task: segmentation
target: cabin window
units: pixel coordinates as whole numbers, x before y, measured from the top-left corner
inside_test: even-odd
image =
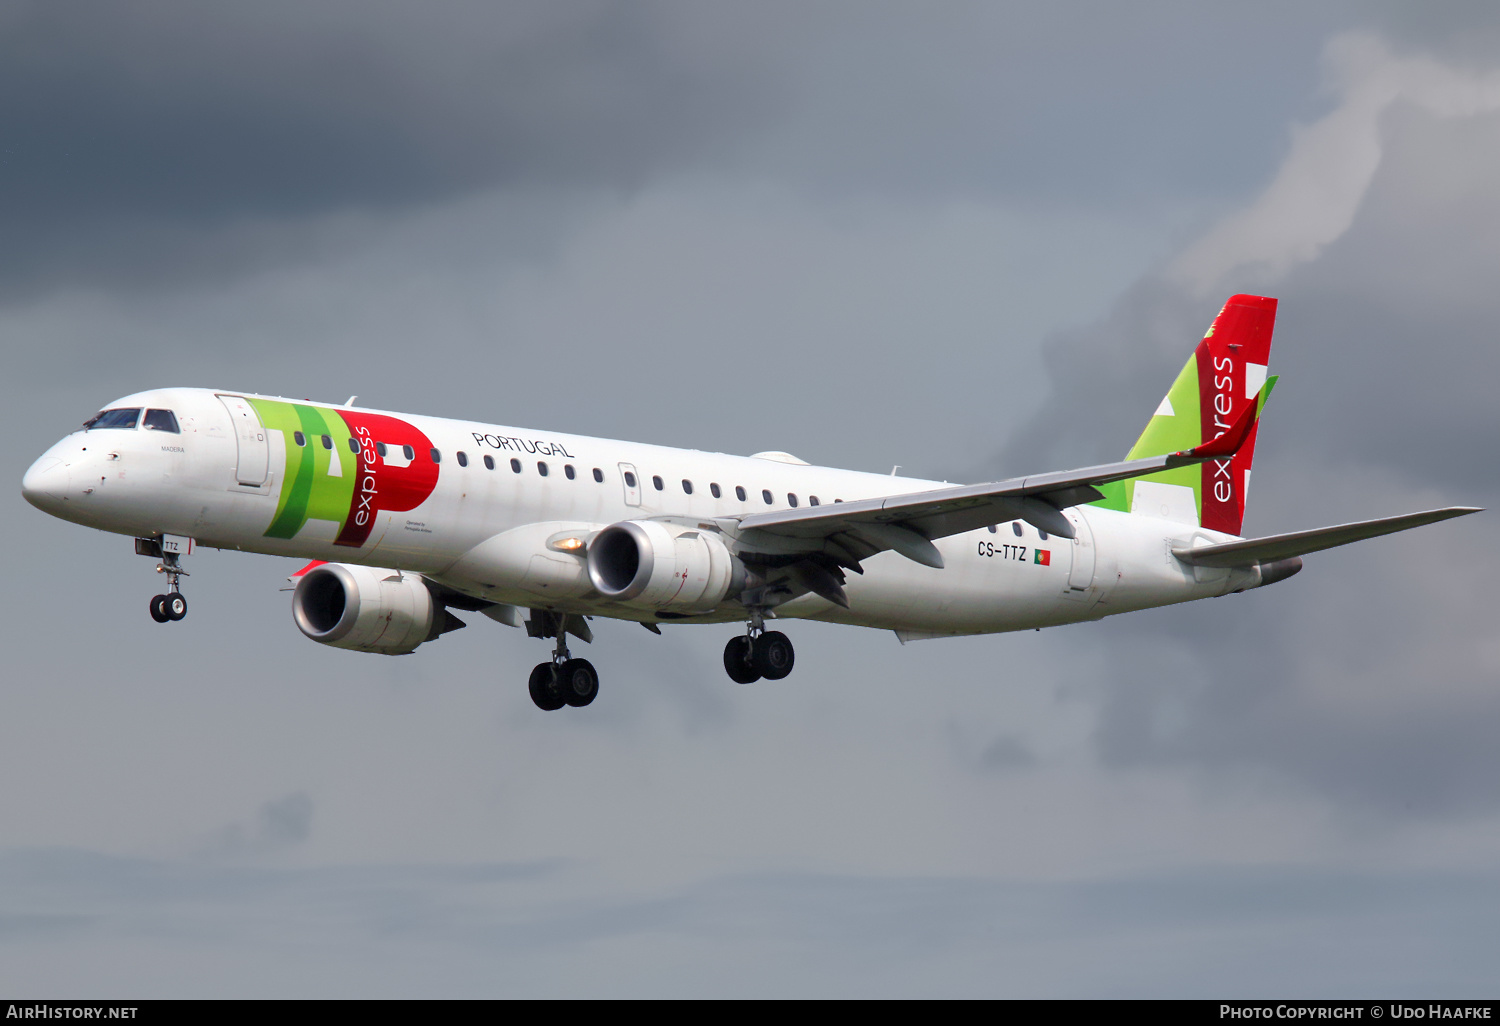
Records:
[[[659,475],[653,475],[652,479],[654,487],[658,492],[664,490],[664,483],[662,479]]]
[[[743,486],[735,486],[735,492],[738,500],[743,502],[747,500],[747,493]]]
[[[415,451],[412,445],[407,444],[402,446],[403,453],[404,457],[407,461],[411,461],[415,459]]]
[[[790,506],[794,508],[798,506],[798,499],[795,493],[788,493],[788,502]]]
[[[305,447],[306,443],[306,439],[304,433],[299,430],[293,432],[294,442],[299,447]]]
[[[483,458],[484,467],[488,470],[494,470],[495,468],[493,457],[489,455],[485,455]]]
[[[833,500],[835,504],[841,503],[845,501],[840,498],[836,498]]]
[[[466,453],[463,451],[456,451],[456,461],[460,467],[467,467],[468,463],[468,459]]]
[[[512,458],[509,462],[514,473],[519,474],[522,472],[522,465],[518,459]]]
[[[141,408],[122,408],[103,411],[84,423],[84,429],[134,429],[141,414]]]
[[[1015,536],[1019,537],[1023,537],[1023,531],[1020,522],[1018,521],[1012,523],[1012,529]]]
[[[441,452],[436,448],[432,448],[430,451],[430,456],[433,463],[438,465],[441,461]]]
[[[721,498],[721,489],[718,483],[710,483],[710,492],[714,498]]]
[[[1041,541],[1045,541],[1049,540],[1049,536],[1045,531],[1038,529],[1038,535]]]
[[[333,450],[333,439],[327,434],[321,436],[322,445],[325,450]]]
[[[571,464],[565,465],[564,471],[566,478],[570,480],[574,480],[576,476],[575,468]]]
[[[682,483],[683,490],[685,494],[690,495],[693,493],[693,487],[691,481],[683,478]]]
[[[637,480],[635,474],[630,471],[624,471],[624,480],[627,487],[632,488],[637,487]]]
[[[148,409],[142,422],[143,429],[162,431],[168,433],[180,433],[178,423],[173,412],[169,410]]]
[[[359,450],[359,445],[356,439],[352,436],[347,439],[347,443],[351,453],[357,454]]]
[[[998,529],[996,525],[989,525],[987,529],[991,534],[996,534]]]
[[[815,495],[811,495],[809,498],[809,506],[816,506],[820,505],[819,498]]]
[[[592,469],[592,474],[595,481],[601,484],[605,478],[601,469],[596,467]]]
[[[773,504],[773,497],[771,492],[767,489],[763,489],[761,493],[765,504],[769,505]]]
[[[382,442],[377,442],[376,445],[377,454],[382,458],[386,457],[387,449],[386,443]]]
[[[548,476],[548,464],[542,461],[538,461],[537,468],[539,476],[545,477]]]

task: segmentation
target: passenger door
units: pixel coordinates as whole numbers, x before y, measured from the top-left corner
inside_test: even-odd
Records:
[[[237,443],[237,461],[236,480],[239,485],[254,489],[261,489],[268,479],[269,449],[266,430],[260,421],[257,413],[247,400],[239,396],[219,395],[231,418]]]

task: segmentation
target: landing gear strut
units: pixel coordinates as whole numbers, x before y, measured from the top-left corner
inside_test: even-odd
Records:
[[[763,613],[753,609],[746,635],[733,638],[725,645],[723,660],[726,672],[737,683],[748,684],[760,679],[777,680],[785,678],[793,669],[795,658],[794,649],[789,639],[781,632],[764,630]]]
[[[137,539],[137,553],[160,556],[162,562],[156,566],[156,573],[167,574],[169,589],[167,593],[153,596],[149,604],[150,614],[157,623],[182,620],[187,613],[187,601],[180,591],[180,578],[191,575],[180,567],[178,552],[162,550],[160,544],[148,539]],[[147,543],[147,548],[142,547],[143,542]]]
[[[599,681],[597,673],[589,660],[570,658],[566,643],[565,619],[559,618],[556,636],[556,647],[551,661],[539,664],[531,671],[528,687],[531,698],[541,710],[554,711],[564,706],[583,707],[591,703],[598,694]]]

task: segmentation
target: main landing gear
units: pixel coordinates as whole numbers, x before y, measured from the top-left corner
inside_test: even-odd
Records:
[[[723,657],[725,669],[731,679],[740,684],[750,684],[760,679],[777,680],[785,678],[793,669],[795,658],[794,648],[786,635],[778,631],[764,631],[763,615],[753,612],[746,635],[733,638],[726,644]]]
[[[150,616],[158,623],[182,620],[187,611],[187,601],[180,591],[180,578],[191,575],[182,569],[179,562],[180,557],[177,552],[169,551],[163,552],[160,544],[151,539],[137,539],[137,553],[158,556],[163,560],[156,567],[156,572],[167,575],[169,588],[167,593],[153,596],[149,604]]]
[[[566,620],[559,616],[556,637],[556,647],[551,661],[538,664],[531,672],[528,684],[531,699],[541,710],[554,711],[565,706],[582,707],[590,704],[597,696],[599,684],[598,675],[591,663],[584,659],[570,657],[566,643]]]

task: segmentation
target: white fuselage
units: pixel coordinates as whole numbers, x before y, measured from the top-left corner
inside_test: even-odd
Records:
[[[382,482],[412,472],[405,450],[394,444],[375,457],[373,436],[358,429],[333,448],[315,432],[300,436],[317,479],[305,487],[353,490],[346,524],[312,514],[287,537],[267,536],[284,512],[292,433],[244,414],[235,422],[235,402],[286,405],[287,399],[174,387],[119,399],[115,407],[172,410],[178,431],[97,428],[72,433],[51,447],[29,471],[23,487],[30,502],[59,517],[103,530],[138,537],[187,536],[203,546],[391,568],[416,573],[482,600],[564,612],[651,620],[607,601],[590,587],[583,556],[553,551],[547,543],[561,533],[594,531],[620,521],[668,517],[732,529],[734,517],[779,509],[930,490],[937,482],[472,422],[296,402],[328,415],[404,424],[426,439],[439,456],[430,492],[409,509],[380,508]],[[778,606],[775,616],[808,618],[931,635],[1006,631],[1059,624],[1215,595],[1259,584],[1258,571],[1191,568],[1173,556],[1172,549],[1227,540],[1228,536],[1183,523],[1089,506],[1067,509],[1077,538],[1046,537],[1025,522],[1007,523],[935,541],[946,567],[937,570],[888,551],[871,558],[847,582],[848,609],[809,593]],[[691,621],[743,620],[741,606],[729,601]],[[358,544],[340,534],[361,515]]]

